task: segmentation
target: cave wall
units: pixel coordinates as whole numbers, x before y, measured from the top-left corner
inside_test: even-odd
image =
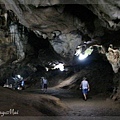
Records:
[[[89,1],[90,0],[82,1],[76,1],[72,0],[68,2],[60,1],[61,0],[56,1],[52,0],[48,1],[35,0],[34,2],[29,1],[13,0],[9,1],[9,0],[2,1],[0,2],[5,4],[6,11],[7,10],[12,10],[18,18],[19,22],[36,33],[37,34],[44,37],[46,40],[46,38],[50,39],[53,47],[56,52],[62,56],[67,58],[69,55],[69,59],[72,59],[74,51],[75,51],[75,47],[82,43],[82,39],[78,37],[79,39],[77,42],[73,40],[72,42],[75,46],[72,46],[64,41],[67,39],[70,44],[71,41],[72,40],[64,37],[66,35],[63,35],[68,33],[69,38],[75,34],[72,34],[72,31],[76,31],[79,30],[84,35],[88,35],[90,37],[89,40],[93,42],[92,39],[96,39],[96,37],[103,37],[106,31],[104,30],[111,30],[115,31],[119,29],[119,9],[118,11],[119,4],[117,5],[118,1],[115,1],[116,4],[112,4],[113,0],[109,2],[105,0],[103,1],[93,1],[95,0]],[[54,40],[57,41],[58,45],[54,43]],[[61,45],[59,45],[62,39],[62,41],[63,41]],[[68,49],[67,51],[65,48],[66,46]],[[76,37],[72,38],[72,39],[76,39]]]

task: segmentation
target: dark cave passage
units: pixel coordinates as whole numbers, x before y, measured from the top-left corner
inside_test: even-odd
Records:
[[[37,37],[35,33],[31,31],[30,31],[28,35],[29,36],[28,39],[28,44],[30,44],[34,49],[35,54],[38,55],[40,49],[45,49],[43,50],[48,49],[50,48],[50,44],[48,40],[47,39],[43,39],[42,36]]]
[[[65,10],[66,14],[70,14],[74,16],[79,18],[81,21],[82,23],[83,21],[86,25],[86,29],[87,28],[89,32],[93,32],[95,29],[94,22],[97,17],[94,13],[93,15],[93,12],[89,10],[86,6],[86,5],[71,4],[70,5],[66,5],[65,8]],[[83,30],[85,29],[84,27]]]

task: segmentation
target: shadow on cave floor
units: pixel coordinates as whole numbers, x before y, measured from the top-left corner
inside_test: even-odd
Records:
[[[89,97],[87,101],[84,101],[82,98],[81,92],[80,90],[76,91],[67,90],[63,89],[48,88],[48,89],[47,93],[44,93],[43,91],[39,89],[30,90],[26,90],[24,91],[36,94],[40,94],[51,95],[57,97],[69,108],[68,111],[68,116],[120,116],[120,104],[114,101],[110,100],[108,95],[102,94],[91,96],[93,95],[89,95]]]

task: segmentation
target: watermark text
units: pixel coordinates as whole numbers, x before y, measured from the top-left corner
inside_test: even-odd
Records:
[[[9,111],[0,111],[0,116],[2,117],[6,115],[18,115],[19,114],[19,110],[11,109],[7,110]]]

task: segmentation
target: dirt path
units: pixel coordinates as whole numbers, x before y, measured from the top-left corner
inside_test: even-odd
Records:
[[[102,95],[93,96],[89,96],[89,99],[86,101],[83,100],[81,94],[80,96],[80,91],[72,91],[61,89],[51,89],[53,88],[47,90],[49,91],[46,93],[60,98],[63,103],[65,103],[66,107],[67,105],[69,109],[68,112],[68,116],[120,116],[120,104],[118,104],[118,103],[111,100]]]
[[[68,113],[68,115],[73,116],[73,115],[76,116],[120,116],[120,107],[109,100],[100,100],[94,99],[86,101],[84,101],[81,99],[72,99],[70,100],[63,100],[63,101],[70,109]]]
[[[73,91],[62,89],[49,88],[47,92],[48,93],[45,93],[41,90],[40,89],[31,91],[32,93],[39,94],[46,94],[58,97],[64,104],[68,107],[67,116],[76,116],[76,117],[80,116],[87,117],[85,116],[90,117],[109,116],[120,117],[120,102],[119,104],[116,102],[111,100],[107,97],[104,96],[106,95],[89,96],[89,99],[86,101],[83,100],[81,95],[80,92],[81,91]]]

